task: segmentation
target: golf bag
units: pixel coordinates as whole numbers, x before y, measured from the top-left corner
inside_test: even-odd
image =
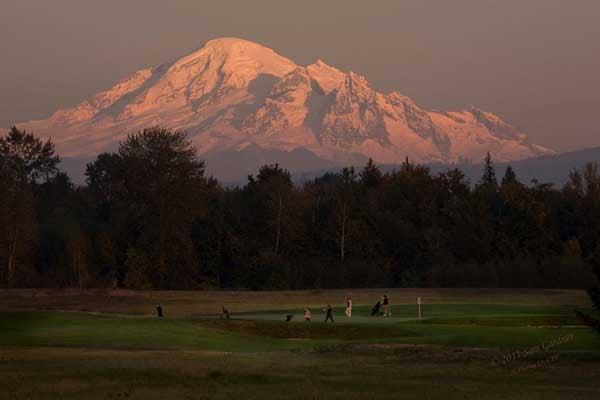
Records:
[[[371,316],[375,316],[380,314],[381,304],[381,303],[379,300],[373,307],[371,311]]]

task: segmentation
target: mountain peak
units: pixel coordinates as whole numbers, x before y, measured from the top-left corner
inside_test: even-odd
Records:
[[[248,51],[259,51],[267,53],[275,53],[272,49],[255,42],[235,37],[221,37],[209,40],[199,49],[195,52],[206,51],[210,51],[227,54],[233,56],[243,54]]]
[[[293,61],[281,56],[270,48],[256,42],[234,37],[221,37],[206,41],[202,46],[181,59],[180,61],[188,61],[209,56],[216,59],[223,60],[250,59],[267,64],[270,62],[279,62],[295,65]]]
[[[203,46],[174,63],[169,70],[174,71],[191,69],[194,74],[213,71],[218,75],[222,73],[228,76],[233,75],[242,75],[247,77],[259,73],[267,73],[280,77],[297,67],[293,61],[281,56],[271,49],[255,42],[233,37],[223,37],[207,41]]]
[[[207,40],[203,47],[226,46],[230,46],[238,44],[245,44],[262,46],[256,42],[241,38],[231,36],[233,37],[219,37]]]
[[[525,135],[492,114],[472,107],[462,112],[434,112],[418,107],[411,99],[396,92],[384,94],[373,89],[365,77],[354,72],[344,72],[319,59],[304,68],[261,44],[235,37],[222,37],[206,41],[202,47],[175,61],[139,71],[109,89],[94,96],[72,108],[58,111],[50,119],[19,124],[19,127],[53,139],[62,156],[88,156],[112,149],[130,133],[156,124],[186,131],[201,155],[207,155],[226,150],[235,150],[250,144],[269,149],[290,151],[302,147],[333,163],[372,157],[375,161],[391,163],[403,161],[406,156],[419,161],[454,161],[460,158],[481,159],[489,150],[496,159],[504,160],[524,158],[547,153],[546,149],[530,144]]]

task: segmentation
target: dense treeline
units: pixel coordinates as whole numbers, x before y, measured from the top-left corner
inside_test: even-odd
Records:
[[[522,184],[510,168],[498,179],[489,155],[480,181],[470,185],[458,169],[434,176],[426,167],[406,162],[394,172],[383,174],[372,161],[358,171],[348,167],[337,174],[329,173],[297,187],[288,171],[276,165],[266,165],[242,187],[226,188],[205,174],[205,166],[182,132],[156,127],[128,137],[115,153],[102,154],[86,168],[87,186],[75,187],[66,174],[59,171],[53,144],[13,128],[0,142],[0,278],[3,286],[58,286],[178,289],[215,288],[282,289],[383,286],[568,287],[590,287],[596,282],[592,269],[600,264],[600,175],[594,162],[581,171],[572,171],[569,183],[560,189],[541,183]]]

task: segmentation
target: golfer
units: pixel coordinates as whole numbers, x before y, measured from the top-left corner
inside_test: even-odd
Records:
[[[345,313],[348,318],[351,318],[352,316],[352,302],[351,297],[347,297],[346,302],[346,308]]]
[[[390,307],[390,302],[388,297],[387,294],[384,294],[383,299],[384,313],[384,317],[386,317],[391,316]]]
[[[312,313],[309,307],[306,307],[304,317],[306,322],[311,322],[312,320]]]
[[[221,317],[221,319],[225,319],[229,320],[230,318],[230,314],[227,308],[223,305],[221,305],[222,312]]]
[[[326,314],[325,323],[326,323],[329,321],[331,321],[331,323],[334,323],[334,320],[332,314],[332,307],[329,303],[324,310],[325,312],[326,310]]]

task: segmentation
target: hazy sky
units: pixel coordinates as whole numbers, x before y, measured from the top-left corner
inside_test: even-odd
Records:
[[[0,0],[0,125],[5,127],[15,122],[46,117],[58,108],[72,105],[104,89],[135,70],[169,61],[199,47],[208,39],[221,36],[236,36],[256,41],[301,64],[308,64],[319,58],[339,68],[365,74],[375,88],[386,91],[397,90],[428,108],[457,109],[473,104],[498,114],[530,135],[535,142],[561,150],[567,150],[600,145],[600,0],[319,0],[168,0]]]

